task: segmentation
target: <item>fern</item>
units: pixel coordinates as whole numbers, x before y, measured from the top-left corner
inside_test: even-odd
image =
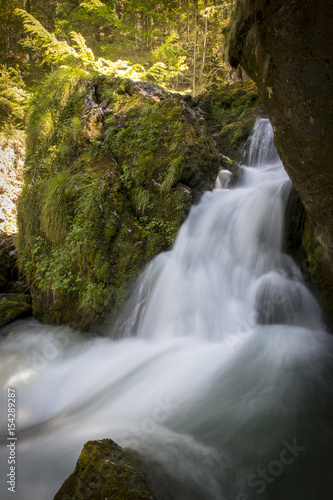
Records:
[[[28,92],[26,91],[24,83],[19,72],[13,68],[9,68],[5,65],[0,65],[0,128],[11,123],[17,126],[22,125],[26,105],[30,97]]]
[[[167,38],[165,43],[155,54],[163,60],[155,63],[147,72],[141,64],[132,64],[126,60],[122,60],[112,61],[107,59],[101,58],[96,59],[92,50],[87,46],[84,38],[81,34],[74,31],[70,33],[72,44],[71,46],[65,41],[59,41],[54,34],[46,30],[38,20],[24,10],[16,8],[15,13],[23,19],[24,28],[29,37],[22,42],[23,45],[42,52],[42,63],[52,64],[57,67],[64,64],[77,65],[86,69],[92,71],[102,74],[117,76],[124,78],[129,78],[135,81],[144,80],[148,77],[153,78],[159,84],[167,83],[182,72],[187,69],[183,52],[178,43],[178,35],[173,34]],[[94,0],[91,2],[81,2],[80,7],[87,9],[103,9],[107,7],[98,0]],[[109,14],[112,18],[113,13],[110,10]]]
[[[138,64],[133,66],[127,61],[119,60],[115,62],[101,58],[96,59],[91,49],[87,46],[84,38],[81,34],[74,31],[70,33],[74,47],[63,41],[59,41],[54,34],[47,31],[32,15],[21,9],[15,9],[16,14],[22,17],[25,31],[31,36],[22,43],[33,49],[39,49],[45,53],[41,63],[50,63],[59,66],[65,63],[78,64],[83,67],[101,74],[113,75],[138,79],[144,75],[144,68]]]
[[[35,19],[32,15],[21,9],[15,9],[15,13],[21,17],[22,17],[25,31],[31,36],[22,42],[23,45],[34,49],[41,49],[44,53],[43,63],[63,64],[78,55],[74,49],[64,41],[58,41],[54,34],[48,32],[37,19]]]
[[[90,64],[94,64],[95,62],[95,57],[91,49],[87,47],[84,37],[79,33],[72,31],[70,34],[72,40],[75,44],[77,46],[77,50],[75,52],[76,57],[80,59],[80,60],[88,65]]]

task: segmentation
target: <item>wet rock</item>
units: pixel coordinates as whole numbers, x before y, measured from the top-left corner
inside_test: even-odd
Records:
[[[219,152],[230,161],[228,165],[223,158],[221,166],[230,170],[237,175],[238,171],[237,165],[245,160],[246,152],[245,146],[252,133],[256,118],[266,116],[259,97],[257,88],[253,81],[251,80],[242,83],[237,83],[208,91],[198,97],[198,104],[203,111],[210,131],[217,145]]]
[[[6,292],[10,281],[15,281],[18,277],[18,271],[17,258],[15,246],[15,239],[14,235],[8,235],[5,233],[0,234],[0,292]]]
[[[27,292],[28,286],[19,280],[19,276],[17,258],[17,254],[15,246],[15,236],[4,233],[0,235],[0,327],[1,327],[15,320],[27,317],[32,315],[31,297]]]
[[[32,310],[31,299],[30,295],[25,294],[12,293],[0,294],[0,328],[16,320],[28,317],[32,315]]]
[[[268,2],[264,0],[237,2],[232,23],[229,50],[229,62],[235,68],[240,64],[256,82],[263,103],[274,129],[274,142],[285,167],[298,193],[307,213],[307,223],[304,235],[304,246],[308,255],[312,281],[321,292],[322,301],[330,311],[331,321],[333,316],[333,171],[331,167],[333,152],[332,132],[333,128],[332,86],[333,78],[333,52],[332,37],[333,5],[331,0],[323,0],[319,6],[311,0],[278,0],[274,2]]]
[[[55,496],[53,500],[72,500],[76,499],[93,500],[103,500],[107,499],[120,500],[154,500],[154,496],[147,482],[145,473],[140,462],[138,454],[132,451],[122,449],[110,439],[104,439],[99,441],[88,441],[84,446],[76,465],[75,471],[67,478]]]

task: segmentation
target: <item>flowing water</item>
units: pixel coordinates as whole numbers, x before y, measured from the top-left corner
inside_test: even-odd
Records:
[[[327,500],[332,498],[331,475],[333,463],[333,340],[323,327],[320,310],[292,259],[282,251],[284,211],[291,185],[272,144],[272,131],[268,120],[258,120],[252,139],[247,167],[242,167],[241,180],[236,187],[219,189],[206,193],[183,225],[172,250],[155,258],[138,281],[132,295],[114,328],[121,339],[85,337],[70,328],[44,326],[34,320],[17,322],[4,329],[0,350],[2,447],[0,456],[1,498],[13,498],[13,493],[7,491],[5,474],[9,471],[7,440],[7,387],[15,387],[17,398],[17,470],[15,499],[20,500],[50,500],[73,469],[83,444],[90,439],[112,438],[122,446],[138,449],[149,469],[149,478],[161,500]],[[228,186],[229,175],[221,173],[219,185]]]

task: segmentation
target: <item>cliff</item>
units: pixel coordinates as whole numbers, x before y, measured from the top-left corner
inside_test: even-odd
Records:
[[[274,129],[275,145],[306,210],[307,219],[304,225],[303,242],[309,261],[311,278],[318,290],[332,322],[333,311],[333,171],[331,167],[333,152],[332,132],[333,128],[332,84],[333,78],[333,52],[332,37],[333,5],[330,0],[323,0],[319,5],[311,0],[278,0],[271,2],[264,0],[243,0],[237,2],[231,25],[228,62],[234,67],[240,64],[257,84],[260,96]]]

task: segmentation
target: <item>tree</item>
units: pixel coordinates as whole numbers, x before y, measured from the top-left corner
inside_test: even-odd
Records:
[[[31,84],[37,81],[61,61],[67,64],[81,64],[86,67],[98,67],[97,71],[111,71],[118,60],[124,68],[121,74],[134,75],[136,79],[145,77],[176,91],[191,91],[196,94],[201,92],[215,81],[220,84],[226,81],[227,73],[223,60],[222,51],[225,30],[233,3],[229,0],[48,0],[0,0],[0,5],[4,6],[0,14],[4,35],[0,40],[0,52],[3,60],[9,67],[18,64],[26,81]],[[32,16],[39,25],[27,20],[23,15],[15,17],[14,8],[24,10],[27,14]]]

